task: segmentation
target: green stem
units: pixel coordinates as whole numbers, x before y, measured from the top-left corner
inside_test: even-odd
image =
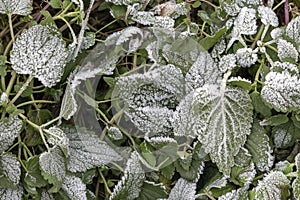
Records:
[[[273,8],[273,12],[274,11],[278,8],[283,4],[284,4],[286,0],[283,0]]]
[[[13,42],[15,42],[15,38],[13,30],[12,18],[12,14],[7,14],[9,22],[9,25],[11,37]]]
[[[111,190],[110,190],[106,180],[100,169],[98,167],[98,171],[100,176],[103,181],[105,188],[108,194],[111,195],[112,194]]]
[[[118,19],[116,19],[106,24],[101,28],[97,31],[96,30],[95,34],[101,33],[100,32],[114,23],[118,21]]]
[[[12,71],[12,74],[11,72],[12,76],[6,90],[6,94],[9,95],[12,89],[17,75],[15,71]]]
[[[259,81],[259,79],[260,73],[264,64],[264,60],[262,60],[261,64],[258,69],[256,73],[255,78],[253,85],[255,87],[255,91],[257,91],[257,84]]]
[[[23,92],[28,86],[29,84],[33,79],[34,78],[33,75],[30,75],[26,81],[18,92],[14,97],[9,103],[8,106],[11,106],[20,96]]]
[[[258,33],[257,34],[251,46],[251,49],[254,49],[258,40],[260,39],[263,33],[264,29],[264,25],[261,25],[261,26]]]
[[[59,116],[46,123],[41,125],[41,126],[39,127],[44,128],[48,126],[61,119],[61,117]]]
[[[19,104],[16,106],[17,108],[20,107],[31,104],[38,103],[53,104],[58,102],[55,101],[41,100],[33,100],[35,101],[30,101]]]

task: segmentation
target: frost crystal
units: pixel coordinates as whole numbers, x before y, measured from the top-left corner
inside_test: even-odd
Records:
[[[274,27],[277,27],[279,24],[278,19],[276,14],[271,8],[263,6],[259,6],[258,9],[258,14],[261,19],[262,23],[266,25],[270,25]]]
[[[277,171],[273,171],[266,175],[262,180],[258,182],[258,186],[255,189],[256,195],[255,193],[255,198],[258,200],[264,200],[277,199],[281,199],[281,190],[284,188],[289,188],[290,182],[288,178],[281,172]]]
[[[30,0],[1,0],[0,3],[0,13],[5,14],[12,14],[21,15],[25,16],[30,14],[32,9],[31,2]]]
[[[228,1],[230,2],[223,1],[223,3],[222,1],[223,5],[222,7],[226,13],[227,14],[230,16],[235,16],[239,13],[241,9],[239,5],[234,1]]]
[[[270,34],[272,38],[273,39],[277,39],[282,37],[284,33],[284,30],[281,28],[276,28],[272,30]]]
[[[61,80],[60,79],[63,73],[63,69],[66,63],[66,59],[68,55],[67,51],[65,47],[65,42],[61,39],[60,34],[54,27],[44,26],[40,25],[36,25],[23,32],[19,38],[18,37],[16,41],[13,46],[11,54],[11,59],[12,67],[17,73],[22,74],[31,74],[35,77],[39,79],[45,87],[51,87]]]
[[[109,199],[110,200],[120,200],[118,199],[130,200],[138,198],[141,190],[141,186],[142,186],[145,179],[145,174],[139,161],[139,156],[137,152],[133,152],[130,157],[128,161],[124,172],[124,176],[122,178],[115,187],[113,192]]]
[[[235,54],[226,54],[228,55],[224,55],[220,60],[218,64],[218,66],[221,72],[223,72],[223,73],[227,71],[227,70],[231,70],[235,68],[236,66],[236,58]]]
[[[3,200],[18,200],[22,199],[23,193],[23,188],[22,186],[18,186],[18,188],[16,189],[0,188],[0,199]]]
[[[21,171],[20,165],[21,166],[17,159],[15,155],[11,153],[4,153],[0,158],[0,176],[3,181],[11,183],[11,185],[15,186],[19,183],[20,179]],[[0,183],[1,186],[3,184],[1,183]]]
[[[243,67],[249,67],[254,64],[255,64],[256,60],[257,62],[258,57],[256,53],[250,48],[241,48],[237,50],[236,55],[237,60],[238,64],[242,66]]]
[[[79,177],[71,176],[67,175],[64,180],[64,181],[62,185],[62,189],[66,192],[68,197],[73,200],[87,200],[86,190],[86,186]]]
[[[169,196],[168,200],[180,200],[178,199],[185,200],[193,200],[195,199],[196,187],[196,183],[194,182],[190,182],[182,178],[180,178],[172,189]]]
[[[107,164],[113,161],[121,160],[121,158],[109,145],[102,141],[100,139],[97,135],[81,130],[77,133],[78,132],[66,131],[67,135],[69,139],[69,149],[68,166],[68,170],[72,172],[83,172],[89,169]]]
[[[297,50],[292,43],[289,42],[283,39],[279,39],[277,43],[278,52],[278,56],[281,61],[283,61],[290,58],[294,60],[296,63],[298,60],[298,55],[299,57]]]
[[[8,149],[13,143],[15,139],[20,131],[22,127],[22,120],[15,116],[16,117],[10,117],[8,120],[0,122],[0,154],[4,151]]]
[[[300,34],[299,36],[300,28],[300,16],[297,17],[290,21],[286,28],[286,35],[295,42],[298,43],[300,43]]]
[[[256,19],[256,13],[255,9],[245,7],[241,9],[239,14],[235,20],[234,23],[234,29],[236,29],[239,34],[250,35],[251,35],[255,34],[257,30]]]

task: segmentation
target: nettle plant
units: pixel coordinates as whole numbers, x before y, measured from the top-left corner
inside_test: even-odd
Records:
[[[112,200],[155,199],[285,199],[300,198],[300,156],[299,152],[300,124],[300,79],[298,63],[300,47],[300,18],[295,11],[288,25],[283,25],[277,14],[285,2],[252,0],[210,1],[203,0],[190,2],[170,1],[160,4],[150,1],[134,1],[108,0],[101,2],[74,0],[52,0],[40,13],[30,16],[34,9],[29,0],[1,0],[0,13],[9,20],[0,35],[10,33],[11,40],[5,44],[1,57],[1,81],[0,162],[0,199],[108,199]],[[88,24],[96,8],[101,11],[107,11],[115,19],[98,30]],[[117,28],[103,40],[97,39],[97,34],[119,22]],[[58,11],[54,14],[46,10],[50,7]]]

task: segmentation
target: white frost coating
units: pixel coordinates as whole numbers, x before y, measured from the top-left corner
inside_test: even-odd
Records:
[[[258,181],[258,185],[255,189],[256,195],[255,193],[255,198],[258,200],[282,199],[281,198],[281,188],[288,188],[290,184],[290,182],[288,178],[281,172],[277,171],[272,171],[263,178],[263,180]]]
[[[297,168],[297,176],[295,180],[294,180],[292,184],[293,192],[295,198],[299,199],[300,195],[300,155],[299,152],[295,158],[295,164]]]
[[[153,138],[148,139],[150,138],[145,138],[146,140],[152,144],[156,144],[167,143],[176,143],[178,142],[174,139],[169,137],[151,137]]]
[[[169,196],[168,200],[193,200],[195,199],[196,187],[196,183],[194,182],[190,182],[185,179],[181,178],[180,178],[172,189]]]
[[[109,199],[110,200],[118,200],[120,199],[125,200],[129,200],[136,199],[139,195],[142,186],[145,179],[145,174],[139,161],[139,156],[137,152],[133,152],[130,157],[127,163],[123,176],[116,186],[115,186],[112,194]]]
[[[227,82],[242,82],[250,84],[253,83],[251,81],[245,78],[243,78],[239,76],[237,77],[233,77],[229,78]]]
[[[217,58],[217,57],[225,52],[226,48],[226,43],[224,39],[221,40],[215,45],[214,46],[211,54],[213,58]]]
[[[175,20],[170,17],[166,16],[155,16],[153,12],[139,11],[141,12],[138,12],[132,16],[132,20],[134,20],[134,21],[144,25],[151,25],[155,27],[168,28],[173,28],[175,23]]]
[[[115,140],[119,140],[123,138],[123,135],[119,128],[115,127],[110,127],[108,130],[108,136]]]
[[[231,16],[235,16],[240,12],[241,8],[236,2],[237,1],[230,1],[228,2],[224,1],[222,2],[223,4],[222,8],[223,8],[227,15]]]
[[[248,166],[243,168],[243,169],[236,178],[237,179],[245,185],[243,186],[249,186],[252,182],[255,177],[256,173],[255,167],[254,163],[252,163]]]
[[[289,130],[284,129],[276,128],[276,130],[273,129],[274,135],[274,144],[276,148],[280,148],[285,147],[292,142],[293,137],[292,136],[288,131]]]
[[[213,60],[208,52],[202,52],[198,55],[197,59],[190,68],[185,78],[186,88],[186,93],[189,93],[205,84],[216,84],[219,79],[220,81],[221,77],[221,73],[218,69],[217,65]]]
[[[65,90],[65,93],[62,100],[60,111],[60,117],[62,117],[67,120],[68,120],[74,115],[77,110],[77,106],[78,106],[74,96],[75,90],[74,92],[75,88],[72,92],[71,87],[69,82],[69,80]]]
[[[286,35],[294,41],[295,43],[299,43],[300,41],[300,34],[299,36],[300,28],[300,16],[299,16],[295,18],[290,21],[286,28]]]
[[[0,124],[0,154],[4,151],[8,149],[13,143],[15,139],[20,131],[22,127],[22,120],[20,120],[16,115],[15,117],[11,117],[6,121],[1,121]]]
[[[0,158],[0,166],[2,166],[2,169],[1,169],[4,176],[15,186],[19,183],[20,179],[21,171],[21,166],[17,159],[15,155],[11,153],[4,153]]]
[[[54,145],[58,145],[63,148],[68,149],[69,144],[69,140],[64,132],[59,128],[54,126],[48,129],[44,129],[45,132],[49,134],[48,141],[50,144]]]
[[[16,189],[0,188],[0,199],[3,200],[20,200],[22,199],[23,191],[24,193],[23,188],[22,186],[18,186],[18,188]]]
[[[35,25],[22,33],[17,39],[13,46],[11,53],[11,59],[12,67],[17,73],[22,74],[31,74],[35,77],[39,79],[45,87],[51,87],[61,80],[60,79],[63,73],[63,69],[66,63],[66,59],[68,55],[68,53],[65,47],[66,45],[60,36],[60,33],[53,27],[39,25]]]
[[[9,99],[8,95],[4,92],[1,94],[0,101],[0,105],[2,105],[8,103]]]
[[[293,44],[283,39],[279,39],[277,43],[278,55],[279,59],[282,61],[284,61],[284,59],[291,58],[296,62],[298,61],[298,52],[296,48],[295,48]]]
[[[247,188],[243,187],[244,188],[240,188],[236,190],[233,190],[219,197],[218,200],[247,200],[249,199],[248,195]]]
[[[258,9],[258,14],[261,19],[262,23],[266,25],[270,25],[274,27],[277,27],[279,24],[278,18],[276,14],[271,8],[264,6],[259,6]]]
[[[207,186],[204,188],[208,191],[211,190],[213,188],[217,188],[219,189],[226,186],[228,181],[228,177],[223,176],[217,179]]]
[[[65,128],[65,131],[69,140],[69,149],[68,166],[68,170],[72,172],[83,172],[94,167],[98,167],[109,163],[113,161],[117,161],[121,159],[117,152],[114,151],[109,145],[102,141],[100,139],[97,135],[86,132],[81,131],[77,133],[78,132],[67,131]]]
[[[233,69],[237,66],[236,61],[236,55],[234,54],[228,54],[221,57],[221,58],[218,64],[219,70],[224,73],[225,72],[228,70],[232,70]]]
[[[296,110],[300,108],[300,98],[299,100],[300,92],[300,81],[298,76],[293,74],[298,71],[295,66],[295,65],[287,63],[282,63],[276,62],[274,70],[271,67],[271,72],[268,73],[265,78],[265,84],[261,92],[262,97],[266,102],[279,111],[286,112],[293,110]],[[277,72],[279,68],[282,72]]]
[[[13,14],[25,16],[30,14],[32,10],[31,1],[32,0],[0,0],[0,13],[5,14]]]
[[[43,190],[41,194],[41,199],[44,200],[55,200],[55,199],[52,194],[48,193],[48,191],[44,190]]]
[[[87,200],[86,190],[86,186],[82,181],[81,179],[75,176],[71,176],[67,175],[64,180],[63,184],[62,185],[62,189],[66,192],[68,197],[73,200]]]
[[[251,8],[250,8],[245,7],[241,9],[238,16],[237,17],[234,22],[234,29],[236,29],[239,34],[250,35],[252,35],[256,33],[257,32],[256,17],[256,10]]]
[[[273,39],[277,39],[282,37],[284,33],[284,29],[280,28],[277,28],[273,29],[270,33],[270,34],[272,38]]]
[[[241,48],[237,50],[236,55],[237,60],[238,64],[242,66],[243,67],[251,67],[257,61],[258,57],[256,53],[250,48]]]

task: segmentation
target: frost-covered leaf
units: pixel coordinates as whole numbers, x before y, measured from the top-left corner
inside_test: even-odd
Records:
[[[110,163],[110,162],[120,160],[121,158],[116,151],[103,141],[101,141],[99,137],[95,134],[86,131],[80,130],[77,132],[68,131],[66,128],[65,131],[69,140],[69,149],[68,166],[68,170],[72,172],[83,172],[94,167],[98,167]]]
[[[167,196],[167,194],[163,185],[164,184],[157,184],[153,182],[148,181],[146,180],[143,184],[141,188],[141,190],[140,194],[138,198],[138,200],[145,200],[156,199],[156,200],[160,198],[166,198]]]
[[[244,47],[246,48],[241,48],[237,50],[236,55],[237,63],[242,67],[251,67],[257,61],[258,57],[256,53],[250,48],[248,48]]]
[[[0,154],[4,151],[8,149],[13,143],[15,139],[20,131],[22,127],[22,120],[21,120],[17,117],[11,117],[8,119],[4,120],[0,122]]]
[[[54,192],[57,192],[60,188],[66,175],[66,160],[62,151],[58,146],[53,146],[55,147],[51,148],[49,152],[45,152],[40,155],[39,161],[41,172],[43,176],[49,183],[53,184],[53,188],[50,189]]]
[[[111,138],[115,140],[119,140],[123,138],[123,135],[119,128],[115,127],[110,127],[108,131],[108,136]]]
[[[172,189],[169,196],[168,200],[193,200],[195,199],[196,187],[196,183],[194,182],[190,182],[182,178],[180,178]]]
[[[213,84],[217,83],[217,81],[221,79],[221,73],[218,69],[217,65],[216,65],[208,52],[201,52],[197,59],[191,67],[186,75],[185,79],[186,85],[186,93],[189,93],[205,84]]]
[[[60,36],[59,32],[56,28],[52,27],[39,25],[35,25],[22,33],[17,39],[13,46],[11,53],[11,59],[12,67],[17,73],[22,74],[30,74],[37,78],[47,87],[51,87],[61,80],[60,79],[63,73],[63,69],[66,63],[66,59],[68,55],[66,48],[65,49],[66,44]]]
[[[218,64],[219,70],[224,73],[225,72],[228,70],[232,70],[233,69],[237,66],[236,61],[236,55],[234,54],[228,54],[221,57],[221,58]]]
[[[93,32],[86,32],[81,45],[81,49],[87,49],[95,44],[96,34]]]
[[[3,200],[18,200],[22,199],[23,192],[23,188],[22,186],[18,186],[18,188],[16,189],[0,188],[0,199]]]
[[[255,177],[256,173],[255,167],[254,163],[251,163],[251,164],[245,167],[238,167],[236,166],[232,168],[231,177],[231,179],[230,180],[238,185],[242,186],[243,187],[248,187],[252,182]]]
[[[268,138],[267,132],[264,128],[264,127],[260,126],[258,121],[256,119],[253,124],[251,133],[248,138],[246,143],[246,147],[249,151],[252,156],[252,159],[259,171],[269,171],[273,164],[274,157],[271,155],[272,151],[269,141],[269,136]]]
[[[39,162],[39,156],[33,156],[35,157],[31,157],[24,163],[26,167],[27,171],[26,171],[24,179],[25,187],[38,188],[45,187],[48,183],[43,177],[41,173]]]
[[[274,138],[273,140],[275,148],[287,148],[293,146],[297,138],[299,137],[300,129],[296,126],[294,124],[290,119],[288,122],[281,124],[272,128],[272,134]]]
[[[205,86],[196,90],[193,105],[197,116],[199,120],[198,122],[199,132],[199,138],[205,148],[205,152],[210,154],[212,161],[216,163],[220,171],[226,175],[230,175],[230,170],[234,163],[234,157],[239,151],[242,145],[246,142],[246,137],[251,133],[252,113],[253,109],[251,99],[247,92],[238,88],[228,87],[226,89],[222,88],[221,89],[214,85],[205,85]]]
[[[77,110],[77,104],[73,93],[71,89],[69,83],[66,87],[64,96],[63,97],[62,104],[61,102],[60,116],[67,120],[68,120],[74,115]]]
[[[273,40],[274,38],[274,40],[282,37],[284,33],[284,29],[282,28],[277,28],[273,29],[270,33],[270,34],[272,38]]]
[[[249,199],[248,195],[247,188],[243,187],[244,188],[240,188],[236,190],[231,191],[219,197],[218,200],[247,200]]]
[[[300,86],[299,88],[300,83],[299,76],[297,76],[298,70],[296,66],[290,63],[285,63],[275,62],[273,68],[271,68],[271,72],[268,73],[265,78],[265,84],[262,89],[261,94],[262,98],[271,106],[278,111],[285,112],[296,110],[300,109]]]
[[[247,91],[251,90],[252,86],[252,82],[250,80],[243,78],[239,76],[237,77],[233,77],[229,78],[227,82],[230,84],[230,85],[239,87],[245,90],[249,90]]]
[[[21,172],[21,166],[15,155],[11,153],[5,153],[0,156],[0,187],[6,187],[14,189],[16,189],[16,186],[19,184]]]
[[[300,199],[300,154],[297,154],[296,158],[295,156],[295,163],[297,170],[297,176],[295,180],[294,180],[292,184],[293,192],[295,198]]]
[[[75,176],[73,176],[67,175],[65,178],[63,183],[61,187],[63,191],[67,194],[68,197],[73,200],[87,200],[86,187],[86,186],[82,181],[81,179]]]
[[[300,28],[300,16],[295,17],[297,18],[292,19],[289,23],[286,28],[286,35],[292,40],[296,43],[300,43],[300,34],[299,36]]]
[[[133,152],[130,157],[128,161],[122,178],[114,188],[113,192],[109,199],[112,200],[120,200],[118,199],[130,200],[138,198],[140,191],[145,179],[145,174],[139,161],[139,156],[137,152]]]
[[[245,7],[241,9],[237,17],[234,22],[234,29],[236,29],[239,34],[250,35],[251,35],[255,34],[257,30],[256,19],[256,10],[251,8],[249,8]]]
[[[258,9],[258,14],[261,19],[262,23],[266,25],[270,25],[274,27],[277,27],[279,24],[278,18],[275,12],[269,7],[263,6],[259,6]]]
[[[42,130],[49,134],[48,141],[48,143],[53,145],[58,145],[61,149],[66,157],[68,156],[69,140],[64,132],[59,128],[54,126],[48,129],[46,129]]]
[[[131,17],[132,20],[143,25],[150,25],[155,27],[168,28],[173,28],[175,23],[175,20],[170,17],[166,16],[155,16],[155,13],[153,12],[140,11],[136,13]]]
[[[52,194],[49,193],[45,190],[43,190],[41,194],[41,199],[44,200],[55,200],[55,199]]]
[[[5,14],[13,14],[25,16],[30,14],[32,10],[31,1],[29,0],[0,0],[0,13]]]
[[[299,61],[298,60],[298,52],[296,48],[295,48],[293,44],[283,39],[279,39],[277,43],[278,55],[279,59],[282,61],[289,61],[290,59],[295,62]]]
[[[281,196],[282,192],[289,189],[290,182],[288,178],[281,172],[276,171],[272,171],[263,178],[263,180],[258,181],[258,184],[256,188],[255,189],[256,195],[255,193],[255,198],[258,200],[264,200],[277,199],[281,199]]]

